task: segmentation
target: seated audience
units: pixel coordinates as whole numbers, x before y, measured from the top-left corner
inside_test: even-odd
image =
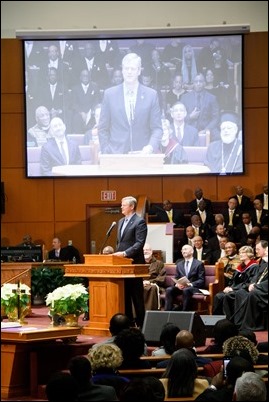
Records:
[[[236,401],[267,401],[267,391],[265,382],[261,378],[258,374],[249,371],[245,371],[241,376],[237,378],[234,389],[233,400]]]
[[[129,318],[125,314],[121,313],[116,313],[111,317],[109,326],[109,330],[111,334],[111,337],[105,340],[95,344],[91,347],[93,348],[101,344],[109,344],[114,343],[115,339],[115,338],[121,331],[125,329],[129,329],[131,326],[131,322]]]
[[[227,319],[230,319],[232,315],[230,307],[234,302],[236,292],[241,289],[247,288],[256,272],[257,264],[254,258],[254,253],[252,248],[248,246],[244,246],[239,249],[239,257],[242,264],[238,265],[234,273],[227,286],[223,290],[219,292],[214,296],[213,305],[213,314],[216,315],[221,314],[225,314]]]
[[[152,376],[148,376],[143,378],[136,378],[132,379],[129,383],[125,385],[120,394],[120,401],[132,402],[136,402],[139,400],[151,402],[160,402],[164,401],[165,395],[165,391],[163,385],[159,379]]]
[[[237,253],[237,247],[235,243],[231,242],[227,242],[224,247],[225,247],[225,251],[226,255],[225,257],[221,257],[218,261],[224,263],[224,267],[225,285],[228,286],[229,282],[232,278],[237,268],[241,263],[240,257]]]
[[[145,243],[143,250],[144,250],[144,256],[146,264],[150,264],[149,269],[149,278],[143,280],[144,292],[144,296],[145,310],[160,310],[160,293],[164,293],[165,289],[163,288],[166,276],[166,272],[163,261],[157,260],[153,255],[153,251],[149,243]]]
[[[47,143],[47,140],[52,137],[51,136],[49,132],[50,124],[50,114],[48,109],[44,106],[40,106],[36,108],[35,114],[36,124],[28,130],[27,137],[27,145],[30,146],[42,146]]]
[[[198,396],[195,400],[198,401],[233,401],[233,395],[235,383],[238,378],[246,371],[250,372],[254,372],[253,364],[244,358],[240,356],[234,356],[227,365],[226,370],[226,378],[224,378],[223,373],[223,369],[213,376],[211,381],[211,385]]]
[[[122,330],[121,332],[116,335],[114,342],[117,346],[121,349],[123,357],[123,361],[119,369],[133,369],[140,368],[138,369],[147,368],[151,368],[150,362],[145,360],[141,360],[140,357],[144,354],[145,348],[145,339],[144,335],[141,330],[135,327],[130,328]]]
[[[45,391],[49,402],[64,402],[68,401],[71,402],[75,402],[79,401],[78,396],[79,389],[78,384],[76,380],[70,373],[66,372],[59,372],[57,371],[52,374],[47,382]]]
[[[84,356],[74,356],[69,360],[68,368],[72,376],[78,384],[78,402],[87,401],[118,401],[115,389],[111,386],[94,384],[92,380],[92,369],[91,364],[88,358]],[[69,400],[67,395],[66,401]]]
[[[207,388],[209,384],[207,379],[197,377],[197,367],[193,353],[187,349],[183,348],[174,352],[169,360],[167,367],[161,379],[159,380],[163,383],[165,390],[165,398],[178,397],[193,397],[195,398]]]
[[[205,355],[210,353],[214,354],[223,353],[223,344],[225,340],[233,336],[239,335],[238,334],[238,330],[236,326],[230,321],[225,318],[221,319],[216,322],[213,328],[213,339],[212,344],[206,347],[204,351]]]
[[[176,273],[175,280],[186,277],[188,281],[183,284],[176,282],[175,285],[166,289],[165,306],[165,310],[169,311],[173,310],[176,297],[182,294],[182,306],[179,307],[182,308],[182,311],[191,311],[191,300],[193,294],[199,292],[199,288],[205,288],[205,268],[203,262],[197,260],[193,258],[194,250],[192,246],[188,245],[184,245],[181,251],[184,258],[176,263]]]
[[[192,213],[192,215],[195,214],[200,216],[202,223],[206,225],[210,228],[214,225],[215,221],[213,213],[210,211],[206,211],[206,202],[203,198],[202,200],[200,200],[198,208],[195,212]]]
[[[263,185],[263,192],[259,194],[256,195],[254,199],[258,199],[262,202],[263,208],[263,209],[268,210],[268,183],[267,183]]]
[[[248,212],[243,212],[241,216],[241,221],[236,225],[235,230],[235,235],[236,241],[240,246],[247,245],[247,240],[248,236],[251,232],[253,226],[250,213]]]
[[[209,248],[205,247],[204,246],[204,242],[202,237],[200,236],[195,236],[193,240],[194,246],[194,250],[193,257],[198,260],[203,262],[205,264],[211,264],[211,251]]]
[[[175,343],[176,337],[176,336],[180,330],[180,328],[175,324],[171,322],[167,322],[167,323],[163,325],[160,335],[160,346],[152,351],[152,356],[159,356],[169,354],[167,355],[172,355],[172,354],[176,349]]]
[[[256,346],[255,347],[254,343],[247,338],[239,335],[238,335],[231,337],[224,342],[223,345],[223,355],[231,357],[240,355],[242,357],[246,358],[251,359],[252,364],[257,364],[258,356],[259,358],[259,353]],[[248,353],[248,357],[246,353]]]
[[[94,384],[105,385],[112,386],[115,390],[119,399],[120,392],[122,388],[130,379],[120,375],[117,369],[121,365],[123,360],[122,353],[120,348],[114,344],[107,344],[103,343],[101,344],[97,344],[96,347],[89,349],[88,355],[92,368],[92,380]]]
[[[223,236],[220,240],[219,242],[220,248],[213,251],[211,249],[211,264],[215,264],[215,263],[220,261],[224,258],[226,258],[226,253],[225,246],[228,242],[228,238]]]
[[[28,246],[32,247],[36,246],[32,241],[32,236],[29,234],[27,234],[23,236],[22,243],[17,244],[16,248],[17,247],[30,247]]]

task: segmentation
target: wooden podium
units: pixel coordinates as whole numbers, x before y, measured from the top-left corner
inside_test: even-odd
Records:
[[[89,324],[83,327],[82,333],[88,335],[110,336],[109,323],[112,316],[117,313],[125,311],[124,281],[127,278],[135,278],[139,277],[144,278],[149,278],[148,269],[149,265],[141,264],[132,264],[132,259],[125,258],[112,255],[99,255],[94,254],[90,255],[84,255],[85,263],[81,264],[64,265],[65,269],[65,276],[70,276],[85,277],[89,278]]]

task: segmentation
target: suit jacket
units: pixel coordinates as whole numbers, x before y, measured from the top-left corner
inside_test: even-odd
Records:
[[[151,88],[146,87],[140,84],[138,86],[137,96],[134,114],[134,118],[131,124],[129,123],[125,108],[123,84],[105,89],[98,130],[101,152],[105,154],[125,154],[131,151],[140,151],[145,145],[151,145],[156,152],[159,150],[162,134],[161,115],[157,92]]]
[[[54,138],[50,138],[47,142],[41,149],[41,161],[40,159],[41,172],[43,176],[52,176],[52,167],[57,166],[65,165],[63,157]],[[81,165],[81,157],[79,149],[77,144],[73,141],[67,139],[68,148],[69,152],[69,165]]]
[[[124,222],[125,218],[120,219],[118,225],[117,238],[117,242],[116,251],[125,251],[128,258],[132,258],[134,264],[145,264],[143,249],[146,240],[147,234],[147,225],[144,219],[140,217],[135,213],[130,219],[121,237],[121,229]]]
[[[262,203],[263,205],[264,203],[264,193],[259,193],[261,194],[257,194],[254,199],[259,199]]]
[[[55,254],[55,250],[53,249],[48,252],[48,259],[52,260],[69,261],[69,253],[67,247],[65,247],[60,249],[60,254],[58,258]]]
[[[241,204],[239,204],[239,197],[238,199],[237,195],[233,195],[233,196],[229,198],[234,198],[238,200],[238,207],[239,207],[241,211],[245,212],[249,212],[249,211],[253,210],[253,204],[250,198],[244,195],[242,195],[241,202]]]
[[[173,207],[172,213],[172,217],[174,224],[175,222],[175,227],[183,227],[185,226],[185,222],[184,215],[179,209],[174,209]],[[158,209],[156,214],[157,216],[156,222],[169,222],[169,218],[165,210],[159,209]]]
[[[207,248],[203,247],[202,248],[202,259],[203,261],[206,260],[208,264],[211,264],[211,250]],[[196,260],[197,258],[197,250],[195,247],[194,250],[193,256]]]
[[[204,288],[205,284],[205,269],[204,264],[196,259],[193,259],[187,278],[189,279],[190,283],[192,283],[193,287],[200,288]],[[179,261],[178,261],[176,265],[176,273],[175,278],[178,279],[182,277],[186,276],[185,267],[184,269],[185,260],[183,259]]]
[[[198,207],[197,204],[197,200],[195,199],[193,200],[189,203],[190,214],[191,213],[197,212],[196,211]],[[211,200],[204,198],[203,197],[204,202],[205,200],[206,206],[205,210],[211,212],[211,214],[213,210],[212,205],[212,204]]]
[[[91,381],[86,389],[80,390],[78,394],[78,402],[87,401],[118,401],[118,400],[115,389],[112,386],[95,384]]]
[[[261,227],[267,225],[268,227],[268,210],[262,209],[262,211],[260,221],[262,223],[258,224],[257,221],[256,209],[253,209],[251,212],[251,219],[253,226],[259,226]]]
[[[184,124],[183,138],[178,142],[183,146],[199,146],[199,141],[198,130],[194,127],[188,124]],[[177,137],[177,133],[175,132],[175,128],[173,124],[171,126],[172,130],[172,134],[176,139]]]

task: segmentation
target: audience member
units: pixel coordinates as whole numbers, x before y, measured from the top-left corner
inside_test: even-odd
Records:
[[[49,260],[53,260],[68,261],[69,259],[69,255],[68,251],[66,247],[61,247],[61,241],[58,237],[54,237],[52,241],[52,245],[53,249],[48,252],[48,258]]]
[[[247,338],[239,335],[236,335],[236,336],[228,338],[223,344],[223,354],[226,356],[231,357],[240,355],[240,352],[244,352],[243,353],[247,352],[250,356],[245,358],[251,358],[251,360],[252,364],[256,364],[258,359],[259,353],[254,343]],[[244,357],[242,353],[240,357]]]
[[[238,117],[233,113],[223,113],[220,120],[220,139],[217,139],[211,142],[208,147],[206,156],[205,165],[209,167],[210,171],[213,173],[219,173],[224,175],[228,174],[237,173],[242,173],[243,169],[242,142],[239,136]]]
[[[199,215],[203,224],[207,226],[208,226],[209,230],[215,223],[215,221],[213,213],[211,211],[207,211],[206,208],[207,205],[205,200],[201,199],[199,203],[198,208],[195,212],[191,213],[194,214]]]
[[[267,391],[265,382],[261,378],[258,374],[249,371],[245,371],[241,376],[237,378],[234,389],[233,401],[267,401]]]
[[[27,235],[24,235],[22,239],[22,243],[17,244],[17,247],[34,247],[36,246],[35,243],[32,242],[32,236],[29,234],[25,234]]]
[[[268,210],[268,185],[267,183],[263,185],[263,192],[261,193],[256,195],[255,198],[255,199],[259,199],[262,203],[263,207],[263,209]]]
[[[94,384],[92,380],[92,369],[90,361],[87,357],[83,356],[74,356],[69,360],[68,368],[72,376],[76,381],[78,385],[78,402],[87,401],[116,401],[118,400],[115,389],[111,386],[105,385]],[[69,400],[67,395],[66,401]]]
[[[181,70],[183,81],[183,87],[186,91],[190,91],[193,90],[194,86],[195,77],[197,76],[198,71],[197,71],[195,54],[194,52],[194,48],[190,45],[188,44],[183,47],[182,52],[182,66]]]
[[[196,236],[193,238],[194,248],[193,258],[203,262],[205,264],[211,264],[211,250],[208,248],[203,246],[204,242],[202,237],[200,236]]]
[[[156,90],[166,89],[169,87],[170,79],[170,70],[162,60],[162,58],[160,52],[157,48],[152,49],[150,56],[152,56],[151,57],[149,65],[147,67],[153,80],[153,85]]]
[[[170,110],[172,121],[171,127],[172,131],[172,136],[177,139],[180,145],[185,146],[195,146],[199,145],[198,130],[194,127],[187,123],[185,120],[187,116],[187,111],[185,106],[182,102],[178,102],[173,104]]]
[[[233,323],[225,318],[218,320],[215,324],[213,328],[213,340],[212,344],[206,347],[204,351],[205,354],[213,353],[211,354],[223,353],[223,344],[225,340],[233,336],[239,335],[238,334],[238,330],[234,323]]]
[[[228,202],[227,203],[227,208],[222,211],[223,217],[224,215],[225,226],[232,241],[235,239],[235,227],[240,223],[241,219],[241,215],[242,213],[238,206],[238,203],[237,198],[229,198]]]
[[[223,263],[224,265],[224,273],[225,285],[228,286],[229,282],[232,278],[236,269],[241,263],[240,257],[239,256],[237,252],[237,247],[235,243],[231,242],[227,242],[224,247],[225,247],[225,252],[226,256],[225,257],[221,257],[218,261]]]
[[[60,117],[56,117],[51,120],[49,134],[52,138],[49,139],[46,144],[42,146],[41,153],[41,158],[40,162],[42,175],[46,176],[50,176],[53,174],[51,169],[55,166],[64,165],[81,165],[81,157],[78,145],[73,141],[66,138],[66,126]]]
[[[205,284],[205,268],[203,263],[193,258],[194,250],[192,246],[188,245],[184,245],[181,251],[184,258],[176,263],[176,272],[175,281],[186,276],[186,281],[183,285],[179,282],[176,282],[175,285],[166,289],[165,304],[165,310],[169,311],[173,310],[175,300],[177,296],[182,295],[182,306],[179,307],[184,311],[191,311],[191,299],[193,294],[199,292],[199,288],[204,288]]]
[[[123,359],[122,365],[118,369],[133,369],[151,368],[150,362],[145,360],[141,360],[140,357],[144,354],[145,346],[145,338],[143,334],[140,329],[132,327],[134,328],[125,329],[116,335],[114,342],[122,351]]]
[[[173,78],[171,88],[165,95],[166,106],[166,110],[167,114],[171,112],[170,111],[171,107],[181,100],[182,95],[187,92],[183,88],[183,80],[182,75],[178,75],[176,74]]]
[[[122,84],[123,82],[123,77],[122,70],[120,69],[114,69],[112,75],[111,82],[113,86],[116,85]]]
[[[256,250],[257,256],[261,258],[259,264],[257,266],[255,274],[248,287],[240,289],[235,293],[234,305],[225,306],[231,316],[232,313],[232,318],[231,318],[240,330],[244,329],[259,330],[264,329],[264,313],[268,307],[268,242],[263,240],[256,245]]]
[[[169,360],[167,367],[161,379],[159,380],[163,383],[165,390],[165,398],[178,397],[191,397],[195,398],[207,388],[209,384],[207,379],[197,377],[197,367],[193,353],[187,349],[183,348],[174,352]]]
[[[117,335],[124,329],[128,329],[130,328],[132,323],[131,322],[127,315],[126,315],[122,313],[116,313],[111,317],[109,325],[109,330],[111,334],[111,337],[101,342],[95,344],[91,347],[93,348],[101,344],[110,344],[114,343],[116,335]]]
[[[255,199],[253,202],[254,209],[251,213],[251,219],[254,226],[256,226],[260,227],[261,231],[260,235],[262,239],[267,240],[268,240],[268,210],[263,209],[263,207],[262,203],[259,199]]]
[[[191,200],[189,204],[190,212],[191,214],[197,211],[199,206],[200,201],[203,200],[206,202],[206,206],[205,210],[208,211],[213,212],[212,203],[210,199],[204,198],[203,194],[203,190],[199,187],[196,187],[194,191],[195,199]]]
[[[207,244],[208,248],[212,251],[219,250],[220,248],[220,241],[225,237],[227,237],[227,233],[223,224],[219,224],[215,226],[215,230],[214,235],[209,238]]]
[[[191,223],[194,230],[196,236],[201,236],[205,243],[206,244],[207,244],[209,236],[209,227],[206,223],[202,223],[202,221],[200,215],[196,214],[195,214],[191,216]]]
[[[94,110],[95,106],[101,101],[100,92],[98,87],[96,83],[92,81],[90,70],[85,69],[80,72],[80,83],[74,86],[72,89],[70,108],[72,116],[71,119],[71,132],[78,133],[84,133],[91,128],[92,124],[92,117]]]
[[[72,261],[74,263],[81,263],[81,259],[79,251],[76,247],[73,246],[72,240],[69,240],[66,248],[68,253],[68,261]]]
[[[248,246],[244,246],[239,249],[239,257],[241,262],[235,270],[233,275],[228,284],[223,290],[219,292],[214,296],[213,305],[213,314],[216,315],[221,314],[225,314],[227,319],[231,319],[233,315],[233,307],[235,296],[237,291],[241,289],[247,288],[251,282],[255,274],[257,266],[258,266],[256,261],[254,258],[254,253],[252,248]]]
[[[145,264],[143,248],[147,237],[147,225],[144,219],[136,213],[137,201],[133,196],[128,196],[121,199],[121,210],[124,218],[120,219],[118,224],[117,241],[117,248],[114,255],[122,257],[132,258],[134,264]],[[145,314],[143,282],[143,278],[138,277],[124,280],[125,290],[125,314],[133,321],[133,307],[134,307],[136,318],[136,324],[142,329]]]
[[[184,45],[183,41],[182,43],[182,38],[178,37],[174,38],[171,38],[171,41],[165,47],[163,51],[163,59],[169,67],[175,69],[176,73],[180,73],[181,72],[182,60],[182,52]]]
[[[224,226],[225,232],[226,232],[225,222],[224,217],[222,213],[218,213],[214,215],[214,219],[215,221],[214,225],[211,226],[211,235],[215,235],[216,226],[220,224]],[[228,233],[225,233],[226,237],[228,234]]]
[[[188,163],[188,156],[182,145],[178,141],[173,135],[173,130],[172,130],[170,121],[167,119],[162,119],[162,124],[163,134],[160,147],[160,152],[164,154],[164,164],[171,164]]]
[[[27,137],[27,146],[42,146],[47,143],[47,140],[52,137],[49,131],[50,127],[50,114],[48,109],[44,106],[38,106],[36,109],[35,114],[36,124],[28,130]]]
[[[254,372],[253,364],[244,358],[240,356],[234,356],[227,365],[226,370],[226,378],[223,377],[223,368],[213,377],[211,381],[211,385],[202,393],[194,400],[198,401],[233,401],[233,396],[234,388],[236,380],[246,371],[250,372],[250,371]]]
[[[242,212],[248,212],[252,210],[253,208],[253,206],[250,197],[244,195],[244,189],[241,185],[237,185],[236,187],[235,185],[235,195],[232,196],[232,198],[237,198],[239,207]]]
[[[144,298],[145,310],[160,310],[160,294],[165,292],[164,285],[166,274],[165,267],[163,261],[157,260],[153,254],[153,250],[149,243],[145,243],[143,250],[144,250],[144,256],[146,264],[150,264],[149,269],[149,278],[143,280],[144,292]]]
[[[187,226],[185,229],[184,235],[183,237],[182,248],[183,246],[183,245],[187,244],[193,247],[194,247],[194,243],[195,231],[193,227],[191,226]],[[182,254],[181,255],[182,257]]]
[[[78,399],[79,391],[78,384],[76,380],[70,373],[66,372],[54,372],[50,377],[46,385],[45,391],[49,402],[76,402],[82,399]]]
[[[125,55],[122,61],[122,69],[124,80],[123,84],[112,87],[105,90],[103,100],[99,125],[99,137],[101,153],[119,153],[124,154],[129,152],[138,151],[147,154],[158,151],[162,136],[161,116],[158,95],[156,91],[139,83],[138,78],[141,72],[141,59],[136,53],[130,53]]]
[[[155,207],[157,218],[157,222],[169,222],[174,223],[174,227],[184,227],[185,221],[183,212],[173,207],[173,203],[169,200],[164,200],[163,203],[163,208]]]
[[[159,379],[152,376],[148,376],[144,378],[136,378],[132,379],[129,383],[125,385],[121,392],[119,401],[136,402],[140,400],[151,402],[160,402],[164,401],[165,395],[165,391],[163,385]]]
[[[117,369],[121,365],[123,360],[122,353],[120,348],[114,344],[104,344],[97,344],[95,348],[90,348],[88,353],[88,357],[90,361],[93,373],[92,378],[93,383],[95,384],[112,386],[115,390],[119,399],[121,389],[125,384],[129,382],[128,378],[120,375]]]
[[[187,122],[198,130],[198,133],[204,133],[208,131],[210,132],[210,138],[211,142],[218,140],[219,136],[218,130],[219,114],[219,106],[216,97],[204,89],[205,83],[205,79],[203,74],[197,74],[193,81],[193,90],[183,95],[181,99],[182,103],[186,106],[188,117]],[[215,169],[211,171],[215,171]]]
[[[179,333],[180,329],[177,325],[171,322],[168,322],[163,325],[160,335],[159,343],[160,341],[160,346],[152,351],[152,356],[172,355],[172,354],[176,349],[175,340],[176,342],[176,335]]]

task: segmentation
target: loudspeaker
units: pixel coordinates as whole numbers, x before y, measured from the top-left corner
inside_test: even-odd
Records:
[[[208,338],[212,338],[213,336],[213,328],[217,321],[224,319],[226,319],[226,316],[224,315],[202,315],[200,316],[205,326],[206,336]]]
[[[1,182],[1,215],[4,214],[5,214],[5,195],[4,186],[4,182]]]
[[[160,339],[160,335],[164,324],[171,322],[175,324],[182,330],[188,330],[193,334],[196,347],[197,346],[204,346],[206,341],[206,337],[205,326],[201,318],[197,313],[193,312],[162,311],[146,311],[145,317],[142,329],[145,339],[147,343],[158,343]]]

